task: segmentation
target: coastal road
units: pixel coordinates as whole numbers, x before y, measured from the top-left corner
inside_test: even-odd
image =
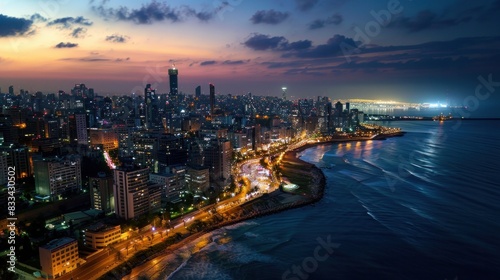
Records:
[[[269,184],[265,184],[265,189],[258,194],[247,196],[247,195],[250,190],[244,190],[239,194],[228,199],[224,200],[217,204],[212,206],[212,208],[215,206],[219,214],[225,213],[229,213],[242,203],[258,198],[266,191],[270,192],[276,190],[278,184],[272,184],[271,181],[273,177],[268,177]],[[159,265],[166,256],[165,255],[161,255],[144,263],[139,266],[134,268],[129,275],[125,276],[123,280],[135,279],[140,275],[145,274],[149,275],[162,269]],[[240,175],[247,177],[252,182],[258,182],[260,188],[262,185],[260,180],[267,182],[261,178],[262,177],[262,167],[259,159],[251,159],[240,165],[241,172]],[[202,220],[212,215],[207,211],[201,211],[189,215],[183,218],[190,218],[190,221],[198,220]],[[200,234],[196,234],[187,240],[181,241],[181,243],[173,245],[176,248],[180,248],[195,239],[203,235],[204,233]],[[271,171],[269,176],[273,176]],[[267,186],[273,186],[268,189]]]

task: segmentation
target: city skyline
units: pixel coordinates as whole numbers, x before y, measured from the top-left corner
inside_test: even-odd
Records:
[[[201,85],[202,94],[209,94],[208,83],[217,85],[217,94],[247,94],[280,96],[284,85],[290,98],[312,97],[389,99],[412,102],[453,102],[462,106],[467,96],[474,95],[479,75],[496,82],[500,77],[496,64],[499,60],[497,47],[500,42],[498,31],[494,29],[499,20],[493,14],[500,9],[500,1],[442,1],[438,3],[384,0],[367,2],[345,0],[328,1],[309,0],[276,2],[229,1],[180,2],[142,1],[88,1],[76,3],[61,1],[38,2],[29,4],[7,1],[2,4],[0,40],[0,87],[4,93],[11,84],[17,94],[20,88],[31,91],[56,92],[61,89],[67,91],[76,83],[86,83],[104,95],[140,94],[149,83],[161,94],[170,92],[168,69],[175,65],[179,70],[178,91],[193,95],[197,85]],[[486,102],[484,108],[498,102]]]

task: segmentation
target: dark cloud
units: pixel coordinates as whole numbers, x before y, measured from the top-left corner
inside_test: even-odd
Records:
[[[30,35],[32,32],[31,28],[33,24],[32,20],[25,19],[12,17],[0,14],[0,37],[19,36],[26,35]]]
[[[204,61],[200,63],[200,67],[201,66],[213,65],[217,63],[217,62],[213,60],[208,60],[210,61]]]
[[[240,60],[226,60],[221,64],[228,65],[238,65],[243,64],[249,61],[247,60],[248,61]]]
[[[274,24],[272,25],[278,24],[282,22],[288,18],[289,14],[285,12],[280,12],[273,10],[259,10],[252,16],[250,20],[255,24],[265,23],[266,24]]]
[[[44,17],[37,13],[33,14],[30,18],[30,20],[34,21],[35,22],[46,22],[48,19]]]
[[[79,28],[76,28],[72,31],[70,35],[74,38],[81,38],[85,37],[85,36],[87,29],[82,27],[77,27]]]
[[[298,41],[290,43],[286,43],[282,44],[281,49],[281,50],[292,51],[297,51],[309,49],[312,45],[312,42],[309,40],[301,40],[299,41]]]
[[[119,58],[115,59],[115,62],[119,62],[128,61],[131,59],[128,57],[126,58]]]
[[[318,3],[318,0],[296,0],[296,3],[299,10],[304,11],[310,10],[313,7]]]
[[[288,52],[283,55],[285,57],[289,57],[294,56],[302,58],[314,58],[335,57],[341,55],[345,55],[346,48],[350,50],[357,47],[361,43],[353,41],[353,39],[337,34],[331,38],[324,44],[319,45],[312,47],[300,49],[294,49]]]
[[[268,35],[260,34],[253,34],[250,38],[246,40],[243,44],[248,47],[254,50],[259,50],[278,49],[281,44],[286,43],[288,42],[286,38],[281,36],[276,36],[272,37]]]
[[[328,25],[338,25],[342,23],[343,21],[343,17],[339,14],[335,14],[326,19],[319,19],[315,20],[309,24],[309,28],[310,30],[319,29],[324,27]]]
[[[94,23],[93,22],[81,16],[77,17],[69,17],[59,18],[51,21],[47,23],[47,26],[56,26],[60,28],[68,29],[73,27],[75,25],[90,26]]]
[[[61,42],[59,43],[54,47],[57,48],[73,48],[78,46],[78,44],[77,43],[73,43],[67,42],[68,43]]]
[[[104,40],[117,43],[124,43],[130,38],[127,36],[117,34],[113,34],[109,36],[106,36],[106,39]]]
[[[208,11],[200,12],[195,10],[194,8],[184,5],[179,8],[174,8],[166,3],[164,2],[153,1],[142,5],[140,8],[135,9],[122,6],[115,8],[106,7],[104,2],[96,6],[92,6],[92,9],[102,17],[106,19],[110,19],[122,21],[130,21],[139,24],[150,24],[163,21],[177,22],[181,21],[185,18],[196,18],[202,21],[207,21],[213,18],[215,11],[206,12]]]
[[[416,16],[412,18],[408,17],[400,17],[390,22],[389,27],[400,27],[408,30],[411,32],[416,32],[429,29],[434,29],[452,26],[458,25],[459,24],[470,20],[470,17],[462,18],[449,19],[445,19],[440,17],[435,13],[429,10],[424,10],[419,12]]]
[[[463,38],[447,41],[434,41],[421,44],[398,46],[380,46],[370,45],[361,47],[358,52],[348,61],[341,51],[336,51],[325,52],[326,46],[340,46],[342,42],[348,42],[350,38],[342,38],[338,35],[330,39],[326,44],[312,47],[305,52],[285,52],[285,54],[292,54],[296,59],[291,61],[289,57],[281,61],[262,62],[268,69],[283,69],[283,74],[308,75],[322,73],[340,73],[361,72],[370,74],[383,72],[398,75],[405,75],[426,76],[447,73],[451,75],[475,75],[482,72],[498,72],[497,66],[500,61],[500,55],[497,50],[500,45],[500,37],[483,37]]]
[[[494,24],[500,24],[500,17],[497,16],[500,11],[500,0],[496,0],[487,5],[469,6],[474,3],[468,1],[465,3],[454,5],[447,8],[444,12],[439,14],[428,9],[420,11],[414,17],[400,16],[391,21],[388,26],[391,27],[401,28],[413,33],[428,30],[432,30],[455,26],[473,21],[478,22],[491,22]]]
[[[310,40],[304,40],[293,42],[289,42],[285,37],[281,36],[276,36],[272,37],[268,35],[254,33],[250,38],[243,42],[244,45],[254,50],[264,50],[287,51],[298,51],[305,50],[311,47],[312,43]]]

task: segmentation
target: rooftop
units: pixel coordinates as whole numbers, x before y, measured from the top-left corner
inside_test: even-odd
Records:
[[[60,247],[64,246],[71,243],[76,242],[76,240],[68,237],[65,237],[57,239],[51,241],[45,245],[40,247],[49,250],[53,250]]]

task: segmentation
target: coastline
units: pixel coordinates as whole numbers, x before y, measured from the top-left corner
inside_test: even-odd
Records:
[[[135,279],[141,276],[141,272],[149,266],[148,263],[152,262],[157,263],[159,259],[162,259],[174,254],[179,250],[207,234],[219,229],[256,218],[282,212],[288,210],[303,207],[307,205],[312,205],[322,199],[326,185],[326,178],[323,172],[320,168],[313,164],[308,163],[298,157],[299,153],[309,148],[322,145],[326,145],[334,143],[359,141],[380,140],[385,140],[386,138],[403,136],[405,132],[398,133],[386,134],[371,138],[362,137],[342,139],[333,139],[325,141],[307,143],[292,150],[285,152],[284,161],[280,165],[280,171],[284,176],[294,174],[299,174],[310,183],[306,186],[301,186],[308,188],[309,193],[292,193],[283,191],[281,188],[235,207],[229,213],[222,213],[223,221],[195,233],[189,234],[177,242],[168,246],[164,249],[152,255],[131,267],[128,261],[102,276],[98,279]],[[160,272],[158,278],[153,279],[163,279],[167,276]],[[286,164],[287,171],[283,169]]]

